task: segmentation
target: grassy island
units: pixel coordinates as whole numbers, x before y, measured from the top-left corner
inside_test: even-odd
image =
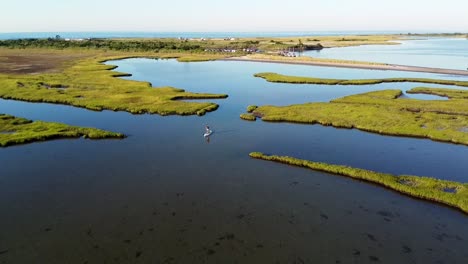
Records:
[[[244,114],[246,113],[242,114],[241,113],[240,118],[248,121],[256,121],[256,117],[254,115],[250,114]]]
[[[423,100],[400,98],[403,93],[399,90],[384,90],[348,96],[333,100],[328,103],[309,103],[286,106],[260,106],[248,115],[259,117],[264,121],[279,122],[291,122],[326,125],[341,128],[355,128],[365,131],[388,135],[428,138],[434,140],[468,145],[468,99],[458,99],[467,95],[468,91],[460,90],[450,90],[446,92],[452,95],[457,94],[458,98],[447,100]],[[433,88],[423,88],[427,92]],[[434,89],[435,93],[443,89]]]
[[[120,53],[89,51],[80,50],[76,51],[70,50],[59,51],[51,50],[10,50],[0,49],[0,98],[36,102],[44,102],[70,105],[99,111],[104,110],[125,111],[137,114],[144,113],[167,115],[175,114],[182,115],[201,115],[219,108],[217,104],[209,102],[195,102],[181,101],[185,99],[208,99],[227,98],[225,94],[192,93],[172,87],[152,87],[151,83],[114,78],[122,76],[130,76],[130,74],[111,71],[117,67],[103,64],[107,60],[135,57],[159,57],[148,53]],[[213,59],[212,55],[192,55],[186,59],[192,61]],[[161,57],[177,57],[184,58],[184,54],[162,54]]]
[[[340,165],[309,161],[286,156],[267,155],[259,152],[253,152],[249,154],[253,158],[282,163],[311,169],[344,176],[369,182],[380,185],[403,194],[413,197],[443,204],[459,209],[468,214],[468,184],[425,177],[406,175],[394,175]]]
[[[64,124],[51,122],[33,121],[22,118],[15,117],[10,115],[0,114],[0,147],[4,147],[13,145],[22,144],[38,141],[42,141],[59,138],[75,138],[82,137],[92,139],[121,138],[125,137],[123,134],[106,131],[93,128],[85,128],[73,126],[69,126]]]
[[[258,108],[258,106],[254,105],[249,105],[247,108],[247,112],[250,113],[254,111],[254,110]]]
[[[425,83],[447,85],[459,86],[468,87],[468,81],[446,80],[439,79],[421,78],[394,78],[372,79],[331,79],[327,78],[305,77],[283,75],[275,73],[267,72],[265,73],[258,73],[253,76],[257,77],[262,78],[269,82],[285,83],[300,84],[309,84],[332,85],[368,85],[384,83],[391,83],[410,82]]]

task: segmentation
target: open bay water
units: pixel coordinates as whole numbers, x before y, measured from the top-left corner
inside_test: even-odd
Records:
[[[365,61],[394,64],[428,67],[464,70],[468,70],[468,38],[427,38],[429,39],[405,40],[399,40],[400,45],[369,45],[349,47],[325,49],[318,51],[307,51],[300,54],[303,56],[310,56],[320,58],[341,59],[361,61]]]
[[[468,80],[464,77],[416,73],[225,61],[182,63],[172,60],[128,59],[106,63],[119,66],[118,71],[132,73],[127,79],[149,81],[156,87],[169,85],[195,92],[228,93],[230,98],[215,101],[220,104],[220,109],[204,116],[182,116],[133,115],[123,112],[95,112],[68,106],[0,100],[0,112],[29,118],[111,130],[128,134],[127,139],[94,141],[82,139],[57,140],[0,149],[0,253],[0,263],[467,263],[468,219],[466,215],[454,209],[404,196],[377,186],[334,175],[249,158],[248,152],[255,151],[352,166],[397,174],[409,174],[468,182],[468,148],[464,146],[411,138],[383,136],[360,131],[310,125],[242,121],[238,117],[251,104],[285,105],[308,102],[323,102],[343,96],[382,89],[410,89],[417,86],[442,87],[446,86],[412,83],[396,83],[360,86],[299,85],[272,83],[253,77],[254,73],[270,71],[285,74],[334,78],[422,77]],[[205,123],[215,130],[208,143],[203,137]]]

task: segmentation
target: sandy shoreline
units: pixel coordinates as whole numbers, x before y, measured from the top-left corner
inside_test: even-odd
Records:
[[[468,76],[468,70],[462,70],[450,69],[438,68],[424,67],[403,65],[391,64],[377,64],[373,65],[359,64],[351,64],[339,63],[325,62],[303,61],[287,61],[263,59],[258,59],[243,57],[233,57],[231,58],[226,58],[221,60],[228,61],[248,61],[252,62],[273,63],[303,65],[319,66],[330,67],[353,68],[360,69],[381,70],[404,71],[415,72],[434,73],[438,74],[459,75]]]

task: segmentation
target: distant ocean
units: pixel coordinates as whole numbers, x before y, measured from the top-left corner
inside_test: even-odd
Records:
[[[34,32],[4,33],[0,33],[0,40],[28,38],[47,38],[59,35],[63,38],[176,38],[180,37],[191,38],[217,38],[232,37],[236,38],[243,37],[279,37],[322,36],[347,35],[358,35],[381,34],[397,34],[401,33],[405,34],[408,32],[388,31],[335,31],[322,31],[308,32],[304,31],[302,32]],[[424,32],[410,32],[413,33],[426,33]]]

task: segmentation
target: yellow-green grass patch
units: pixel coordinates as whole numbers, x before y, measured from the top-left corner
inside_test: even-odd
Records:
[[[72,138],[83,137],[93,139],[118,138],[123,138],[126,136],[120,133],[111,132],[93,128],[86,128],[74,126],[71,126],[59,123],[38,121],[33,121],[0,113],[0,147],[22,144],[38,141],[42,141],[60,138]]]
[[[250,113],[254,111],[254,110],[258,108],[258,106],[254,105],[249,105],[247,108],[247,112]]]
[[[407,93],[412,94],[425,94],[434,95],[451,98],[452,99],[468,99],[468,90],[451,89],[443,88],[435,88],[421,87],[417,87],[407,91]]]
[[[300,84],[309,84],[332,85],[368,85],[384,83],[391,83],[410,82],[425,83],[447,85],[459,86],[468,87],[468,81],[446,80],[441,79],[421,78],[411,78],[407,77],[403,78],[394,78],[372,79],[336,79],[322,78],[310,77],[292,76],[269,72],[259,73],[253,75],[256,77],[262,78],[269,82],[285,83]]]
[[[262,121],[279,122],[290,122],[325,125],[341,128],[354,128],[365,131],[388,135],[428,138],[433,140],[468,145],[468,100],[464,99],[436,100],[423,100],[398,98],[403,93],[399,90],[383,90],[339,98],[328,103],[309,103],[286,106],[260,106],[252,112],[252,116],[261,117]]]
[[[103,62],[110,60],[135,57],[150,57],[159,58],[158,54],[138,53],[102,53],[90,52],[83,56],[65,64],[60,62],[59,72],[49,73],[40,72],[35,74],[0,74],[0,98],[36,102],[44,102],[70,105],[98,111],[104,110],[125,111],[132,113],[147,113],[165,115],[191,115],[195,114],[201,115],[219,108],[217,104],[209,102],[197,102],[181,101],[185,99],[217,99],[226,98],[227,94],[191,93],[174,87],[152,87],[151,83],[114,78],[122,76],[129,76],[130,74],[111,71],[117,67],[103,64]],[[214,59],[213,55],[198,55],[187,60],[193,60]],[[187,54],[166,53],[159,57],[173,57],[184,58]],[[50,51],[33,50],[30,51],[36,55]],[[29,49],[21,52],[28,53]],[[3,51],[0,49],[0,58]],[[58,51],[52,51],[56,53],[63,53]],[[10,55],[12,51],[7,51]]]
[[[243,113],[245,114],[241,114],[240,117],[242,119],[249,121],[255,121],[256,119],[256,117],[251,114]]]

